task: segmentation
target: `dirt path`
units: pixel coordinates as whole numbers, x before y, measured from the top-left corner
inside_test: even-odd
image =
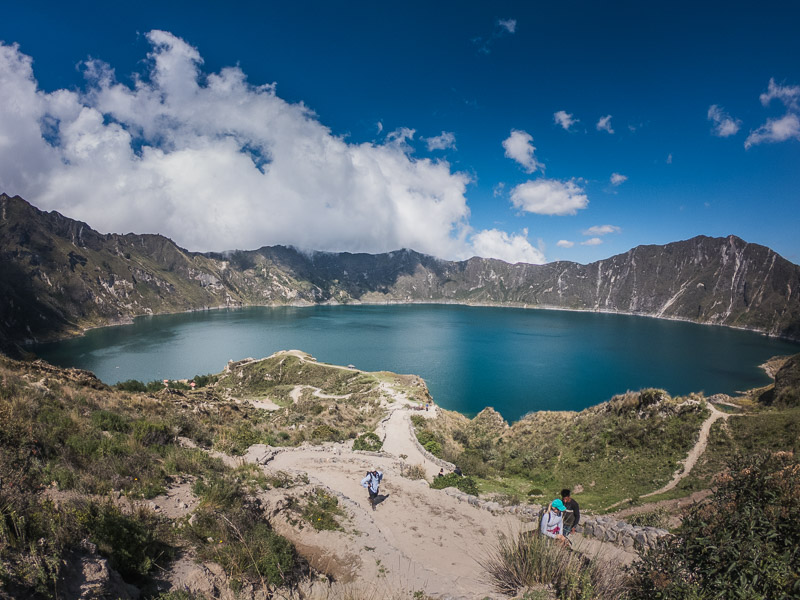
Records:
[[[422,464],[430,480],[438,473],[440,467],[421,453],[411,437],[410,416],[414,414],[433,419],[437,410],[419,411],[403,392],[385,382],[381,388],[386,398],[383,405],[390,412],[375,431],[384,441],[383,456],[354,452],[342,444],[282,450],[261,467],[268,473],[280,471],[307,476],[309,484],[288,491],[296,496],[319,487],[337,497],[347,516],[342,522],[344,531],[316,531],[306,523],[301,529],[296,517],[286,510],[287,490],[275,489],[264,493],[260,498],[271,508],[273,524],[280,533],[290,539],[318,570],[331,574],[337,581],[333,590],[315,590],[322,597],[345,597],[406,598],[420,590],[429,596],[455,599],[502,598],[485,578],[479,562],[496,542],[499,534],[514,535],[530,525],[507,513],[494,514],[430,488],[426,482],[402,477],[405,465]],[[601,553],[617,563],[627,563],[635,557],[614,546],[588,539],[581,541],[582,550],[594,555]],[[367,491],[359,484],[368,469],[382,470],[381,500],[374,511],[369,507]],[[261,462],[270,450],[262,446],[247,453],[246,460]]]
[[[345,443],[277,449],[261,445],[252,446],[243,458],[221,456],[231,467],[245,461],[258,464],[266,474],[289,473],[300,483],[288,489],[274,488],[259,494],[276,530],[292,541],[314,568],[333,577],[333,585],[323,581],[306,584],[306,597],[330,600],[352,598],[410,598],[418,591],[435,598],[500,600],[507,598],[494,590],[480,565],[501,534],[513,536],[531,525],[508,513],[493,513],[431,488],[425,481],[408,479],[402,475],[408,465],[422,465],[429,481],[439,472],[440,466],[419,450],[410,427],[412,414],[434,419],[439,412],[434,404],[426,411],[417,409],[419,403],[411,400],[401,386],[382,381],[380,389],[387,414],[375,431],[383,441],[383,453],[355,452]],[[342,531],[317,531],[292,508],[291,496],[300,500],[316,488],[321,488],[337,499],[346,516],[340,518]],[[603,554],[615,563],[627,563],[634,558],[618,547],[587,539],[580,542],[581,550],[592,555]],[[374,511],[370,508],[367,491],[359,484],[367,470],[380,469],[384,474],[379,501]],[[179,511],[191,505],[185,496],[177,493],[161,499],[165,508],[174,504]],[[303,388],[298,386],[291,396],[299,397]],[[182,580],[197,572],[192,570]]]
[[[265,469],[307,474],[311,487],[321,487],[338,496],[340,505],[347,514],[343,532],[316,532],[307,525],[301,530],[287,520],[282,510],[273,521],[279,532],[292,540],[317,568],[333,574],[342,584],[385,585],[386,589],[412,593],[423,590],[429,595],[471,598],[500,598],[482,578],[478,562],[500,531],[516,535],[522,523],[510,516],[491,514],[432,489],[425,482],[406,479],[400,475],[400,462],[393,457],[373,457],[343,452],[339,455],[308,449],[280,453]],[[384,473],[380,502],[374,512],[370,508],[366,490],[359,485],[367,469],[376,468]],[[269,505],[279,509],[285,501],[286,490],[270,490],[263,498]]]
[[[297,385],[290,391],[290,396],[294,404],[298,403],[302,395],[302,391],[305,389],[309,389],[313,390],[313,396],[323,399],[347,399],[351,397],[351,394],[341,395],[324,394],[321,389],[313,386],[305,385]]]
[[[726,420],[731,416],[737,416],[737,415],[720,411],[709,402],[707,405],[711,413],[709,417],[703,422],[698,439],[696,443],[674,474],[672,480],[658,490],[641,495],[642,498],[658,495],[674,489],[680,481],[689,474],[699,458],[703,453],[707,446],[708,439],[712,425],[720,418]]]

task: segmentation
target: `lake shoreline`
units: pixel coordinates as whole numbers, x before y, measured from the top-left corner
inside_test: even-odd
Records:
[[[188,314],[224,310],[241,310],[251,308],[310,308],[322,306],[339,306],[343,307],[362,306],[455,306],[485,308],[508,308],[528,310],[540,310],[561,312],[620,315],[646,318],[674,322],[681,322],[755,333],[771,339],[800,344],[800,338],[775,335],[758,328],[746,327],[698,321],[685,318],[659,316],[647,313],[601,309],[581,309],[544,305],[532,305],[525,303],[470,303],[451,301],[398,301],[366,302],[356,301],[344,303],[333,301],[314,303],[307,302],[227,305],[221,305],[176,311],[152,312],[111,320],[104,324],[82,327],[72,333],[68,332],[41,340],[27,339],[21,342],[24,347],[29,348],[42,344],[83,337],[87,332],[108,327],[115,327],[133,324],[135,320],[148,317]]]
[[[435,302],[394,303],[265,305],[205,308],[134,319],[132,328],[100,327],[87,328],[85,335],[31,348],[34,354],[57,365],[88,369],[109,385],[132,378],[143,381],[186,378],[201,373],[218,373],[228,361],[250,357],[259,358],[287,348],[299,348],[329,364],[353,364],[366,371],[386,370],[422,376],[439,405],[470,417],[491,406],[514,421],[526,413],[544,410],[581,410],[633,389],[661,388],[676,396],[696,391],[729,394],[769,383],[763,369],[755,376],[752,368],[773,356],[797,353],[795,345],[743,330],[699,328],[681,320],[673,326],[610,311],[585,311],[550,309],[545,312],[503,310],[530,308],[522,306],[482,306]]]

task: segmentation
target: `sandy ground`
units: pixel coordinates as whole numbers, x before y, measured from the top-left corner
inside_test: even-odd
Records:
[[[428,411],[415,410],[403,393],[386,382],[382,386],[387,399],[384,405],[390,413],[376,431],[385,440],[381,457],[352,451],[342,444],[284,450],[274,455],[262,468],[267,472],[281,471],[309,477],[309,486],[291,489],[296,495],[319,486],[337,497],[347,516],[342,521],[344,532],[317,532],[307,525],[302,528],[290,522],[292,515],[284,511],[286,491],[277,489],[263,493],[262,500],[271,508],[273,524],[280,533],[293,541],[316,569],[332,575],[340,587],[317,592],[320,597],[338,597],[345,588],[348,595],[358,590],[358,597],[392,598],[424,591],[427,595],[444,598],[505,598],[493,590],[480,565],[500,534],[515,535],[534,526],[506,513],[493,514],[430,488],[426,482],[407,479],[400,474],[406,465],[421,464],[431,480],[441,468],[422,454],[413,441],[409,426],[412,413],[433,419],[437,413],[435,405]],[[576,536],[575,547],[592,556],[602,555],[619,563],[629,563],[635,556],[615,546]],[[384,472],[379,503],[374,511],[370,508],[367,491],[359,484],[367,470],[374,469]],[[247,460],[263,462],[270,450],[261,446],[248,452]]]
[[[260,495],[275,529],[293,542],[314,568],[332,577],[335,583],[317,582],[304,591],[313,599],[372,598],[376,599],[409,598],[417,591],[436,598],[461,599],[507,598],[495,591],[480,565],[501,534],[512,536],[536,526],[507,513],[495,514],[456,499],[441,490],[431,489],[425,481],[403,478],[402,473],[408,465],[422,465],[430,481],[441,468],[421,453],[414,442],[409,424],[412,413],[434,419],[438,411],[434,405],[427,411],[414,409],[417,405],[389,382],[381,385],[387,416],[375,431],[384,441],[383,452],[379,454],[352,451],[347,443],[276,449],[261,445],[251,447],[243,458],[222,457],[231,465],[244,461],[256,463],[268,474],[280,471],[307,478],[309,482],[289,489],[271,489]],[[322,488],[337,498],[346,516],[340,519],[343,531],[316,531],[287,508],[287,494],[298,496],[315,488]],[[574,548],[591,556],[598,556],[626,565],[636,557],[618,547],[574,534]],[[359,484],[367,470],[382,470],[384,477],[376,510],[370,508],[367,491]],[[173,513],[191,506],[185,482],[179,490],[157,500],[162,511]]]

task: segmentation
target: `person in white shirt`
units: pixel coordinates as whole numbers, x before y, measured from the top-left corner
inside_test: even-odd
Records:
[[[383,472],[376,470],[368,471],[365,477],[361,481],[361,485],[367,489],[369,493],[369,502],[373,511],[375,510],[377,495],[378,497],[380,483],[383,477]]]
[[[561,499],[555,499],[550,505],[547,511],[543,514],[540,529],[541,534],[557,540],[563,544],[569,543],[567,539],[564,535],[563,514],[566,508]]]

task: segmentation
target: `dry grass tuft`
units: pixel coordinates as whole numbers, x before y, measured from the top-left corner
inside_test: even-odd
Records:
[[[518,590],[544,584],[552,584],[561,600],[577,600],[585,598],[593,598],[601,600],[618,600],[624,597],[626,578],[620,570],[596,559],[590,559],[543,536],[529,533],[523,533],[516,537],[501,535],[497,543],[480,563],[487,575],[491,584],[500,592],[509,595],[515,595]]]

